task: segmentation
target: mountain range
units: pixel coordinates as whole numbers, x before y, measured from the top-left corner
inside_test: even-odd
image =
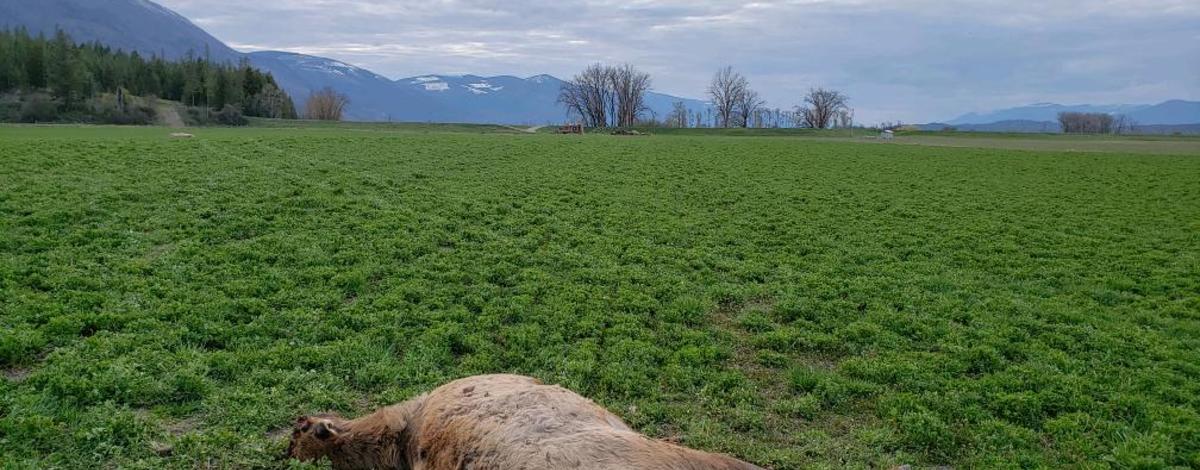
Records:
[[[393,80],[365,69],[331,59],[287,52],[269,51],[242,53],[231,48],[179,14],[148,0],[0,0],[0,28],[24,27],[33,33],[52,34],[60,28],[79,41],[95,41],[115,48],[174,59],[193,54],[206,56],[217,61],[235,62],[245,59],[256,67],[270,72],[302,109],[304,99],[314,90],[330,86],[350,99],[345,118],[350,120],[532,124],[560,122],[565,119],[565,109],[556,101],[563,81],[550,75],[537,75],[530,77],[424,75]],[[664,117],[678,100],[691,110],[705,110],[706,102],[651,92],[646,95],[647,105],[655,116]]]
[[[430,74],[392,80],[364,69],[331,59],[287,52],[266,51],[245,54],[255,66],[272,72],[278,82],[294,97],[305,97],[313,90],[329,86],[350,97],[351,103],[348,117],[355,120],[378,121],[392,120],[397,121],[538,124],[564,121],[565,113],[557,99],[563,80],[544,74],[524,78],[511,76],[444,75]],[[676,101],[684,102],[690,109],[703,110],[708,105],[701,101],[651,92],[646,95],[647,105],[656,116],[665,116]]]
[[[1057,133],[1061,130],[1057,118],[1059,112],[1104,113],[1114,115],[1124,115],[1133,119],[1135,132],[1141,134],[1200,134],[1200,102],[1180,100],[1169,100],[1153,105],[1062,105],[1050,103],[1042,103],[993,111],[985,113],[969,113],[948,121],[916,125],[921,130],[938,131],[950,128],[960,131],[979,132]]]
[[[1056,122],[1059,112],[1077,112],[1115,114],[1123,114],[1130,117],[1139,124],[1148,125],[1175,125],[1200,123],[1200,101],[1170,100],[1151,105],[1063,105],[1051,103],[1042,103],[993,111],[985,113],[969,113],[950,120],[945,123],[956,126],[1000,123],[1013,121]]]

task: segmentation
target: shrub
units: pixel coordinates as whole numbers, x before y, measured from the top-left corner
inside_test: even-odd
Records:
[[[182,117],[187,125],[191,127],[199,127],[212,125],[214,121],[209,109],[202,107],[187,107],[185,113]]]
[[[114,99],[108,98],[98,98],[93,105],[96,121],[100,123],[120,125],[148,125],[153,123],[156,113],[153,108],[141,103],[127,103],[124,110],[119,107]]]
[[[59,119],[58,104],[48,93],[31,93],[23,98],[20,110],[20,121],[28,123],[47,122],[51,122]]]
[[[19,95],[14,93],[0,95],[0,122],[15,122],[20,120],[21,101]]]
[[[249,123],[243,115],[241,110],[234,106],[227,103],[214,117],[216,122],[222,125],[229,126],[244,126]]]
[[[244,116],[240,109],[232,105],[227,105],[219,111],[216,111],[202,107],[191,107],[187,108],[185,115],[182,117],[187,125],[197,127],[219,125],[224,126],[244,126],[248,124],[248,120]]]

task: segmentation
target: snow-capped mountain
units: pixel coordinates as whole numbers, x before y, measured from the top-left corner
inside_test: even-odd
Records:
[[[468,122],[502,122],[532,124],[540,124],[564,121],[565,111],[557,101],[561,87],[566,82],[550,75],[541,74],[524,78],[509,76],[443,75],[422,75],[396,80],[397,85],[411,92],[421,93],[438,102],[443,108],[451,111],[457,119],[464,119]],[[699,100],[680,98],[650,91],[646,96],[646,102],[651,114],[660,118],[665,117],[671,110],[675,102],[682,102],[691,110],[703,110],[709,105]]]
[[[393,80],[359,67],[332,59],[293,53],[272,51],[244,53],[233,50],[179,14],[148,0],[0,0],[0,28],[24,26],[33,32],[52,34],[60,27],[78,41],[96,41],[119,49],[175,59],[191,54],[228,62],[249,59],[253,65],[273,74],[277,81],[294,98],[299,111],[312,91],[329,86],[351,99],[345,116],[351,120],[539,124],[564,121],[565,111],[556,101],[562,81],[547,74],[524,78],[503,75],[497,77],[430,75]],[[681,99],[652,93],[646,100],[659,117],[669,112],[672,103]],[[682,100],[695,109],[703,109],[704,103],[694,100]]]
[[[246,54],[253,65],[272,74],[276,80],[297,102],[297,109],[301,111],[305,98],[315,91],[329,86],[351,99],[346,111],[346,119],[369,121],[410,120],[416,110],[427,110],[434,105],[433,101],[417,93],[408,93],[398,87],[392,80],[367,70],[336,60],[287,52],[265,51]],[[409,111],[403,117],[401,110]]]
[[[395,85],[407,93],[420,94],[437,103],[438,107],[450,115],[448,119],[467,122],[492,122],[538,124],[563,121],[565,114],[563,108],[556,103],[561,81],[547,75],[525,78],[510,76],[498,76],[486,77],[474,75],[424,75],[396,80]]]

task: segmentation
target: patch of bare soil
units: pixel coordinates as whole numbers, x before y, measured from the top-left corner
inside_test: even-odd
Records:
[[[4,368],[3,373],[5,379],[14,382],[20,382],[29,376],[32,371],[31,369],[22,367]]]
[[[199,428],[202,420],[196,416],[192,416],[170,424],[165,429],[173,436],[179,436],[190,433]]]

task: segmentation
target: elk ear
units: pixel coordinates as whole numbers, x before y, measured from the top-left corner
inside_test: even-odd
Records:
[[[330,438],[336,435],[336,429],[332,428],[326,421],[321,421],[316,424],[314,432],[314,436],[321,440],[325,440]]]

